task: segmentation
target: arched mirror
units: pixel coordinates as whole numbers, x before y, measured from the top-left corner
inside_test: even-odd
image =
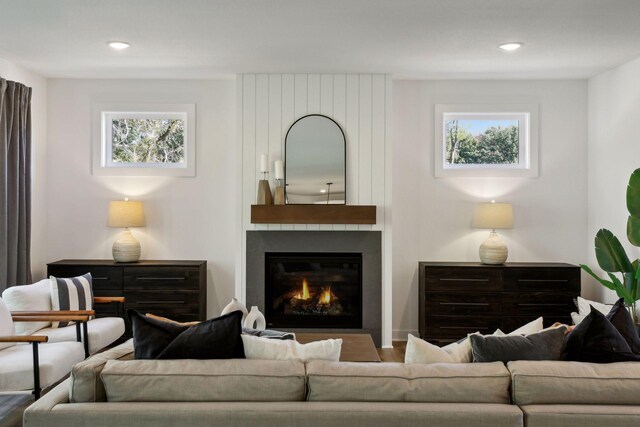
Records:
[[[285,188],[287,204],[346,204],[346,143],[344,133],[338,124],[330,118],[322,115],[313,114],[302,117],[293,123],[289,129],[285,138]]]

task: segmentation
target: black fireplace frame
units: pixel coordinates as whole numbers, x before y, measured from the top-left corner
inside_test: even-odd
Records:
[[[362,328],[363,322],[363,260],[362,253],[352,252],[265,252],[265,275],[264,304],[267,327],[272,328],[295,328],[324,329],[328,328],[337,329],[345,329]],[[289,259],[293,261],[302,260],[305,258],[310,259],[344,261],[348,258],[353,259],[348,262],[357,262],[357,284],[356,313],[352,315],[288,315],[275,313],[271,302],[275,296],[274,287],[270,282],[271,275],[269,270],[270,266],[269,259],[276,259],[285,261]]]

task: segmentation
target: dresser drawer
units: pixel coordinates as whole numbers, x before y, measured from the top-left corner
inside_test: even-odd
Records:
[[[456,340],[466,337],[467,334],[478,332],[482,334],[491,334],[497,329],[502,328],[502,320],[500,317],[478,316],[467,316],[463,317],[449,316],[427,316],[426,321],[425,337],[430,338],[450,338]]]
[[[580,272],[578,268],[573,269],[571,268],[555,268],[551,269],[543,268],[534,269],[528,268],[511,268],[504,271],[504,289],[512,291],[529,291],[533,290],[540,291],[573,292],[580,292]]]
[[[428,292],[425,297],[426,313],[429,315],[452,315],[461,314],[465,315],[490,314],[499,315],[501,312],[501,299],[498,293],[484,293],[480,294],[464,293]]]
[[[487,291],[491,290],[498,291],[502,289],[501,271],[497,269],[477,267],[461,268],[435,267],[425,268],[425,276],[426,288],[430,290],[455,291],[459,290],[478,291]]]
[[[95,295],[97,290],[122,290],[123,286],[123,269],[118,267],[84,266],[59,266],[51,265],[48,269],[48,274],[56,277],[67,278],[83,275],[90,272],[92,276],[92,284]],[[113,296],[113,293],[107,293],[103,296]]]
[[[154,267],[152,268],[127,268],[124,274],[125,286],[126,289],[183,290],[195,290],[199,289],[200,274],[198,268],[180,267]]]
[[[192,320],[197,320],[197,316],[199,304],[199,293],[196,291],[186,291],[136,290],[132,291],[126,290],[125,295],[126,300],[125,305],[125,309],[134,309],[144,314],[150,313],[179,321]]]
[[[543,292],[518,292],[504,295],[503,306],[503,314],[508,315],[531,315],[539,317],[556,316],[567,316],[576,309],[573,300],[574,294],[567,294]]]

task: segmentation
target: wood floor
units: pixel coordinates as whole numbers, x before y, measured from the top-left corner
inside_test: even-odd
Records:
[[[33,396],[29,395],[0,395],[0,427],[22,427],[22,413],[33,401]],[[377,351],[382,362],[392,362],[403,363],[406,347],[406,342],[402,341],[393,341],[393,349],[385,349],[379,348]]]

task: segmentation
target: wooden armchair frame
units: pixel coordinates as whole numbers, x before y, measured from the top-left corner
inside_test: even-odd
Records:
[[[77,334],[80,338],[80,324],[85,325],[85,335],[86,333],[86,323],[89,319],[91,315],[87,313],[79,314],[71,311],[57,312],[46,311],[48,312],[24,312],[12,313],[12,318],[14,322],[29,322],[52,321],[75,321],[77,326]],[[34,388],[33,393],[36,400],[40,398],[41,394],[39,360],[39,344],[48,342],[48,336],[28,335],[30,336],[12,336],[0,337],[0,342],[8,343],[29,343],[32,345],[33,361]],[[87,344],[85,339],[85,353],[87,350]]]

